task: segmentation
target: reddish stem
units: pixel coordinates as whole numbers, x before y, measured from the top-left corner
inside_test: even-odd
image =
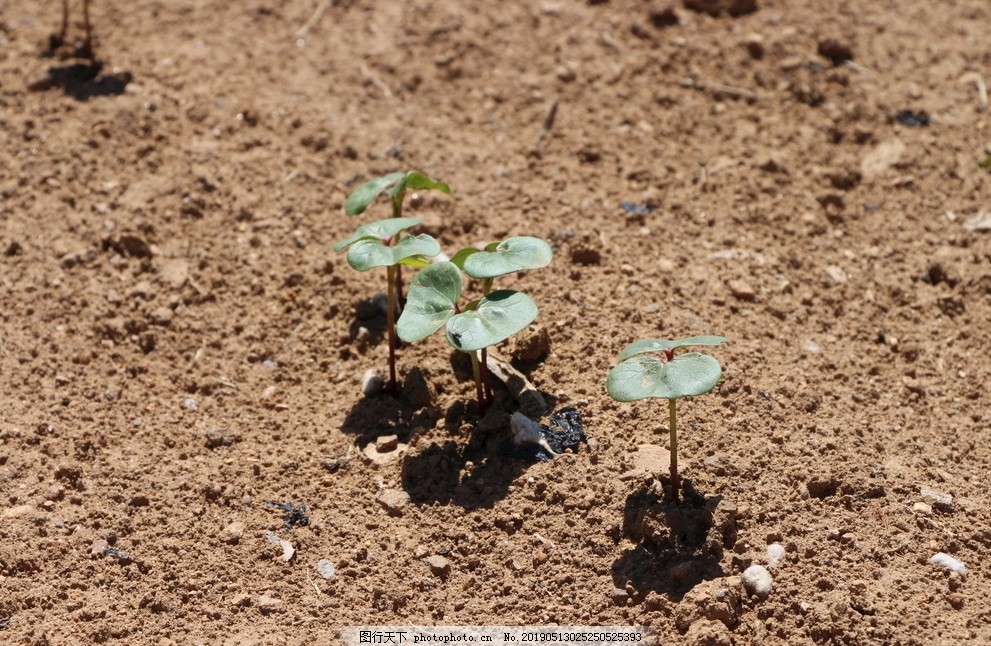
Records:
[[[678,459],[677,455],[678,447],[677,430],[676,399],[669,399],[669,413],[670,447],[671,455],[670,472],[673,502],[677,505],[679,501],[680,479],[678,471]]]
[[[396,348],[395,313],[396,309],[395,274],[396,266],[389,266],[387,270],[387,332],[389,352],[390,388],[393,394],[398,394],[398,386],[396,370]]]

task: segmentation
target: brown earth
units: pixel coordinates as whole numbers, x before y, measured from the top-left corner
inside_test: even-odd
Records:
[[[67,47],[42,55],[61,14],[57,3],[0,0],[0,642],[6,644],[196,644],[328,643],[337,626],[353,624],[648,625],[668,644],[946,644],[991,642],[988,350],[991,344],[991,226],[978,220],[990,205],[988,112],[979,92],[991,62],[991,8],[984,0],[875,2],[560,0],[504,2],[346,0],[93,2],[100,72],[93,80]],[[590,443],[550,463],[533,463],[512,453],[504,420],[518,405],[504,393],[480,424],[469,381],[439,336],[400,350],[406,394],[362,396],[361,377],[369,367],[385,372],[384,321],[370,298],[385,286],[382,273],[355,273],[331,247],[361,221],[389,216],[383,202],[362,219],[343,216],[343,197],[365,178],[417,168],[451,184],[453,197],[427,193],[414,213],[448,250],[513,235],[544,236],[556,248],[553,266],[512,280],[536,299],[551,348],[543,360],[517,363],[554,406],[579,408]],[[603,383],[619,349],[637,338],[711,334],[732,339],[714,350],[728,378],[713,394],[681,403],[683,475],[714,512],[691,531],[669,533],[681,513],[657,502],[661,475],[666,434],[665,402],[613,403]],[[775,542],[786,549],[768,597],[749,596],[738,576]],[[265,502],[304,504],[309,524],[285,529],[282,511]],[[927,563],[939,551],[968,565],[968,578]],[[378,453],[375,439],[387,434],[406,446]],[[323,558],[336,568],[330,581],[315,570]],[[82,38],[77,12],[69,40]],[[296,549],[287,563],[279,539]]]

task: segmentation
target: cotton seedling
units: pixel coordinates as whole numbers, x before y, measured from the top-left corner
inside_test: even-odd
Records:
[[[381,195],[388,196],[392,210],[392,218],[360,226],[351,236],[333,247],[338,251],[348,248],[348,262],[355,269],[363,271],[382,266],[387,267],[387,335],[389,347],[390,390],[397,393],[395,321],[400,312],[403,296],[402,265],[421,267],[427,264],[426,258],[437,255],[440,251],[439,245],[430,235],[404,236],[405,230],[422,222],[417,218],[403,218],[402,213],[407,190],[438,190],[449,195],[451,191],[448,185],[418,171],[390,173],[363,183],[348,196],[343,207],[348,216],[360,215]]]
[[[413,342],[423,339],[443,327],[449,345],[470,355],[480,413],[484,412],[489,402],[485,392],[479,352],[503,341],[527,327],[537,316],[538,310],[531,298],[524,293],[512,290],[491,290],[491,279],[524,268],[512,265],[509,260],[520,255],[529,257],[531,253],[519,251],[525,246],[531,246],[531,242],[513,242],[513,240],[537,240],[528,239],[512,239],[491,245],[486,251],[460,252],[454,256],[456,260],[440,262],[424,269],[411,281],[407,304],[397,324],[397,333],[404,341]],[[474,276],[483,280],[483,296],[462,306],[458,305],[464,288],[460,266],[468,270],[468,261],[476,255],[480,258],[472,264]],[[525,260],[526,265],[543,266],[550,262],[549,246],[540,258]],[[502,263],[502,269],[495,266]]]
[[[450,260],[472,278],[482,280],[482,296],[487,296],[491,291],[494,279],[515,272],[541,268],[549,265],[553,258],[552,248],[543,240],[535,237],[523,236],[490,243],[482,250],[470,247],[461,250]],[[482,348],[480,352],[480,364],[481,378],[487,401],[491,402],[493,398],[487,367],[487,348]]]
[[[396,348],[397,274],[401,266],[425,267],[429,264],[427,259],[440,253],[439,243],[430,235],[403,235],[410,228],[421,223],[419,219],[399,217],[378,221],[359,226],[350,237],[334,245],[335,252],[347,249],[347,260],[350,266],[359,271],[366,271],[379,267],[385,267],[387,274],[387,335],[389,352],[390,390],[397,393]]]
[[[649,398],[668,399],[671,464],[670,471],[672,498],[676,504],[679,498],[680,482],[678,471],[677,400],[683,397],[695,396],[708,393],[719,383],[722,377],[722,369],[716,358],[696,352],[677,354],[678,350],[693,346],[717,346],[727,342],[726,338],[719,336],[698,336],[676,340],[644,339],[630,344],[618,356],[619,364],[608,373],[606,387],[608,393],[615,401],[628,402]],[[664,360],[654,356],[645,356],[651,353],[662,353]]]

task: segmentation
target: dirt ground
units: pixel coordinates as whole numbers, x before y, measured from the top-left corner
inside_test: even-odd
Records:
[[[991,7],[984,1],[641,0],[474,2],[451,0],[93,1],[99,69],[94,77],[73,50],[83,34],[76,1],[67,45],[44,54],[61,16],[58,3],[0,0],[0,643],[6,644],[330,644],[339,625],[649,625],[663,644],[991,644],[988,350],[991,346],[991,171],[985,79],[991,83]],[[384,289],[384,272],[355,273],[331,247],[360,223],[390,215],[383,201],[356,219],[343,215],[343,199],[362,181],[389,171],[419,169],[452,185],[452,197],[430,192],[408,208],[448,251],[517,234],[544,237],[555,247],[553,265],[506,281],[530,294],[542,309],[534,328],[501,349],[544,395],[551,410],[574,405],[582,415],[589,443],[551,462],[534,462],[513,451],[505,424],[517,401],[500,389],[494,411],[479,420],[471,380],[440,336],[399,350],[403,395],[361,393],[365,370],[386,371],[385,322],[373,296]],[[713,350],[727,380],[710,395],[680,402],[682,474],[707,508],[695,530],[682,532],[660,495],[667,421],[664,401],[614,404],[603,385],[619,350],[637,338],[722,334],[732,342]],[[751,564],[767,565],[774,582],[770,595],[751,594],[740,575]],[[928,562],[941,551],[967,565],[965,575]]]

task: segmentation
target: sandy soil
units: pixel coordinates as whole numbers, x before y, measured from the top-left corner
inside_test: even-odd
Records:
[[[947,644],[991,642],[988,393],[991,304],[991,244],[988,117],[981,91],[991,63],[991,7],[984,1],[827,2],[770,0],[466,2],[452,0],[94,1],[92,9],[102,70],[92,79],[72,50],[82,31],[76,12],[67,46],[43,55],[61,16],[57,3],[0,0],[0,642],[7,644],[325,644],[345,624],[648,625],[665,644]],[[516,363],[555,408],[577,407],[590,442],[552,462],[533,463],[513,453],[504,424],[517,403],[502,391],[493,412],[480,421],[470,381],[440,337],[400,349],[403,396],[361,394],[365,370],[386,371],[384,319],[372,300],[385,276],[353,272],[331,247],[362,221],[389,216],[382,202],[358,219],[343,215],[343,199],[358,183],[387,171],[420,169],[451,184],[454,195],[427,194],[414,212],[449,251],[515,234],[545,237],[556,249],[552,267],[513,278],[542,308],[525,341],[549,339],[546,357]],[[713,394],[682,402],[681,472],[711,512],[685,533],[657,495],[666,438],[664,401],[614,404],[603,386],[620,348],[637,338],[723,334],[732,342],[713,351],[728,378]],[[768,596],[750,595],[739,576],[776,542],[786,549]],[[967,564],[967,577],[928,563],[940,551]],[[322,559],[334,567],[330,580],[316,570]],[[500,349],[519,358],[525,342]]]

